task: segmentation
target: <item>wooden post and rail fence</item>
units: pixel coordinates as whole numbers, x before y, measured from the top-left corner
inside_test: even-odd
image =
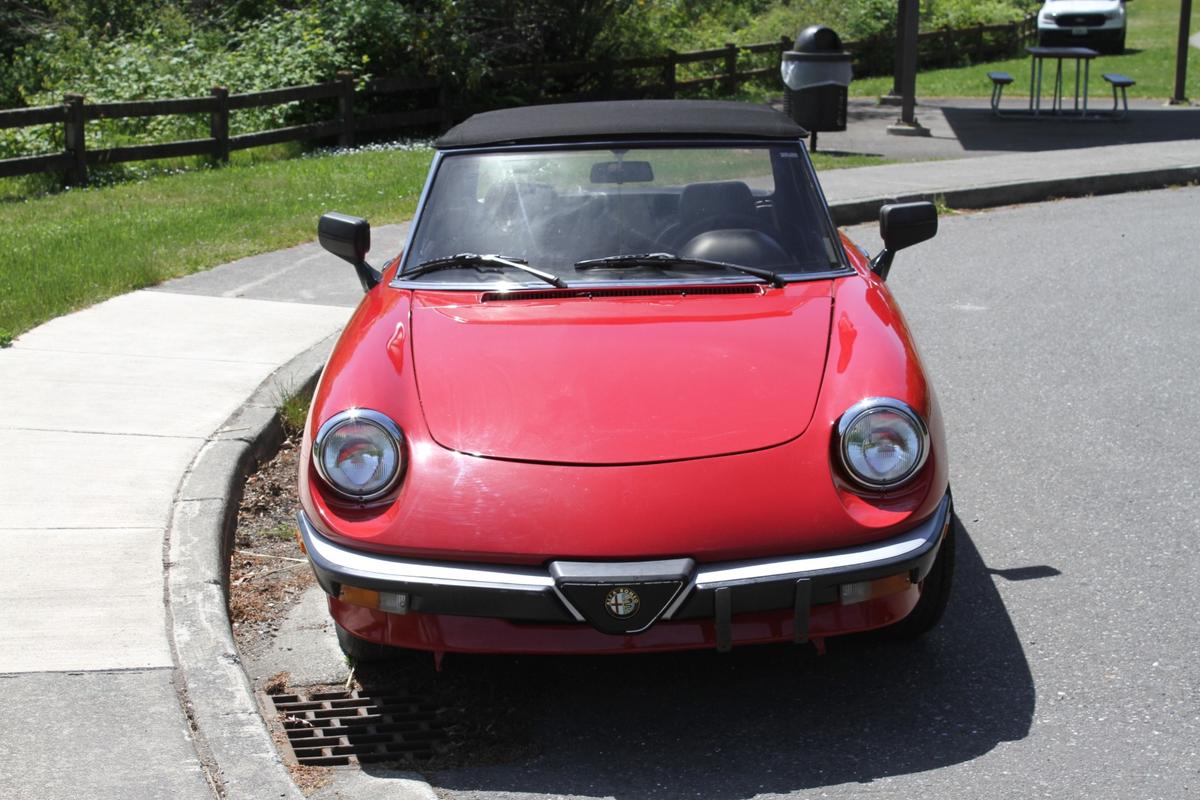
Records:
[[[225,164],[233,151],[293,141],[335,140],[340,147],[351,147],[359,134],[394,134],[448,127],[458,120],[483,108],[457,98],[450,88],[434,78],[394,77],[371,78],[358,87],[352,72],[339,72],[332,82],[245,93],[230,93],[226,87],[214,87],[208,97],[88,103],[81,94],[65,94],[62,104],[0,111],[0,129],[61,124],[64,144],[62,152],[0,159],[0,178],[37,173],[63,173],[66,185],[86,185],[89,166],[200,155]],[[538,102],[686,96],[706,87],[730,95],[743,83],[773,78],[779,74],[779,56],[793,44],[787,35],[777,41],[688,52],[669,51],[660,57],[521,65],[494,70],[488,77],[497,84],[515,81],[571,81],[591,88],[560,93],[541,93]],[[953,63],[969,52],[977,60],[1013,53],[1035,33],[1031,17],[1016,23],[920,33],[919,47],[924,63]],[[99,120],[193,114],[209,116],[209,137],[160,143],[132,144],[96,149],[87,148],[86,125]],[[230,116],[234,111],[310,101],[334,101],[334,117],[324,120],[231,136]],[[890,38],[843,43],[854,57],[858,74],[878,74],[890,68],[890,58],[882,59],[892,44]],[[422,94],[437,97],[432,107],[384,113],[359,113],[377,96]],[[748,66],[747,57],[772,55],[769,66]],[[717,71],[695,76],[696,64],[716,63]]]

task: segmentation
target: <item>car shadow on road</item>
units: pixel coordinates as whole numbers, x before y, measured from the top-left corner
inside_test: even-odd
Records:
[[[1034,685],[1021,645],[989,572],[964,527],[957,523],[958,547],[954,593],[942,625],[918,643],[895,643],[868,636],[829,641],[827,654],[819,657],[811,646],[746,647],[726,655],[707,652],[616,657],[511,657],[449,656],[437,681],[477,714],[489,714],[512,748],[500,748],[502,763],[488,763],[488,752],[464,753],[467,766],[427,772],[434,786],[452,796],[458,792],[512,792],[628,798],[706,797],[734,799],[857,782],[939,768],[976,758],[1003,742],[1025,738],[1034,712]],[[364,769],[384,777],[386,770]]]

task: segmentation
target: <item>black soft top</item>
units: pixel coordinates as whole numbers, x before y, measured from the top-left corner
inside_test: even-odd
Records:
[[[808,133],[786,115],[767,106],[728,101],[662,100],[635,100],[556,104],[511,108],[476,114],[450,130],[434,143],[439,150],[509,144],[656,138],[733,138],[795,141]]]

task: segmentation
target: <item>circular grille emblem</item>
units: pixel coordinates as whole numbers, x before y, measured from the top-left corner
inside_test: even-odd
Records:
[[[617,587],[608,591],[604,603],[606,609],[611,616],[620,619],[626,619],[634,615],[640,607],[640,599],[638,595],[631,587]]]

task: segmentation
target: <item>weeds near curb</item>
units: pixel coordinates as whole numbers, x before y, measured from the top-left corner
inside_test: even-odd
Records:
[[[279,391],[276,401],[280,421],[284,429],[285,433],[289,437],[299,435],[304,429],[312,399],[310,394],[298,390],[293,386],[286,386]]]
[[[938,216],[954,215],[960,213],[948,205],[944,195],[940,194],[934,197],[933,201]]]

